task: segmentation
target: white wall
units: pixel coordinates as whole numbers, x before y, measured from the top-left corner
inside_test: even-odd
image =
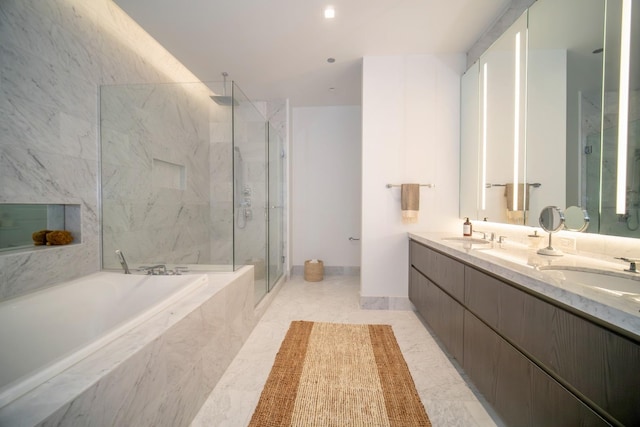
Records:
[[[458,219],[460,78],[464,70],[466,58],[462,55],[426,55],[365,57],[363,61],[362,138],[362,213],[361,301],[377,297],[397,297],[406,299],[408,295],[408,248],[407,231],[461,231],[462,224]],[[421,188],[419,223],[412,225],[402,225],[399,188],[386,189],[386,183],[398,184],[410,182],[436,184],[435,188]]]
[[[333,107],[316,107],[294,108],[292,114],[292,264],[296,266],[303,265],[306,259],[321,258],[326,266],[355,267],[360,266],[360,243],[348,240],[349,236],[360,237],[361,163],[361,108],[357,106],[337,106]]]

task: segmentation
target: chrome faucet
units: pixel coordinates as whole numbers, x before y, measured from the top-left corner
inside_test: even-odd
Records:
[[[167,275],[167,269],[165,264],[157,264],[159,265],[147,266],[141,266],[140,269],[144,271],[149,275]]]
[[[482,236],[483,240],[495,241],[495,233],[493,232],[486,232],[479,230],[475,230],[471,233],[478,233],[482,234],[483,238]]]
[[[115,251],[115,252],[124,271],[124,274],[131,274],[128,265],[122,252],[119,249]]]
[[[632,259],[624,257],[614,257],[617,259],[630,263],[630,264],[629,268],[624,270],[625,271],[633,273],[639,273],[639,272],[636,267],[636,263],[640,261],[640,259]]]

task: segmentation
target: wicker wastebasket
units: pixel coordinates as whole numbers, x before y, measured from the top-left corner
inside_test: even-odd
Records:
[[[324,270],[323,261],[321,260],[313,260],[318,262],[312,262],[312,260],[306,260],[304,267],[304,281],[314,282],[323,281]]]

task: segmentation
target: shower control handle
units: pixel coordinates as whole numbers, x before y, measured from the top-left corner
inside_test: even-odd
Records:
[[[361,239],[359,238],[349,237],[349,240],[352,241],[358,241]]]

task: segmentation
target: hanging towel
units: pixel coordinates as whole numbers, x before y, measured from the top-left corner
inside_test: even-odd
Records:
[[[401,184],[401,199],[402,221],[403,224],[412,224],[417,223],[418,220],[420,188],[420,184]]]
[[[514,208],[513,203],[513,199],[514,183],[507,183],[505,187],[505,194],[507,205],[507,211],[520,211],[529,210],[529,184],[519,183],[518,186],[518,204],[517,208]]]

